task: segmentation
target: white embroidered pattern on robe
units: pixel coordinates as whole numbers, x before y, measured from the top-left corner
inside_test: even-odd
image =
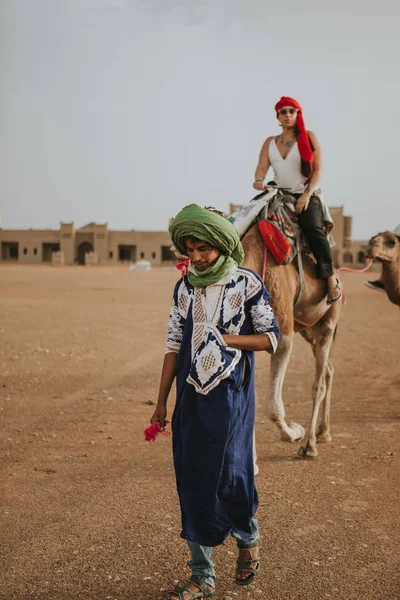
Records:
[[[250,309],[250,312],[254,330],[258,334],[265,334],[269,333],[273,326],[274,322],[274,314],[272,309],[270,305],[266,303],[263,297],[261,297],[257,304]]]
[[[177,293],[178,305],[173,305],[171,309],[169,323],[167,331],[167,335],[166,352],[179,352],[179,351],[183,336],[183,330],[191,300],[193,297],[193,292],[188,290],[183,279]]]
[[[223,300],[221,318],[223,328],[230,334],[237,334],[240,330],[245,318],[244,304],[246,297],[246,280],[241,278],[234,287],[227,289]]]
[[[209,381],[211,375],[223,369],[225,361],[223,359],[221,351],[218,345],[212,340],[202,351],[200,351],[196,357],[196,369],[198,377],[202,385],[203,385]]]
[[[207,332],[208,325],[212,324],[216,325],[219,321],[219,317],[221,308],[220,307],[223,289],[222,288],[212,316],[210,321],[207,321],[207,317],[203,300],[202,293],[200,288],[195,288],[192,310],[193,330],[192,334],[191,355],[193,359],[197,351]]]
[[[222,306],[222,312],[221,317],[222,327],[230,334],[238,334],[245,320],[245,302],[250,299],[262,289],[261,283],[253,273],[238,268],[234,274],[233,281],[226,291]]]
[[[247,280],[246,293],[246,300],[249,300],[256,294],[261,290],[262,286],[261,282],[259,280],[255,275],[255,274],[250,271],[243,271],[240,269],[238,269],[237,272],[245,276]]]
[[[241,350],[226,347],[223,337],[216,327],[211,324],[206,324],[204,336],[196,353],[192,362],[189,374],[187,378],[187,382],[193,385],[198,393],[205,395],[210,391],[219,385],[222,380],[227,378],[232,372],[241,359],[242,354]]]

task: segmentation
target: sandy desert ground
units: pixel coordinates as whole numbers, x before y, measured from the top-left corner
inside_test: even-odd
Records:
[[[187,576],[185,542],[179,538],[179,515],[171,456],[171,440],[163,437],[153,444],[143,442],[142,433],[154,409],[145,403],[156,396],[171,295],[178,273],[173,269],[155,269],[149,273],[130,272],[127,268],[0,266],[1,309],[0,384],[0,599],[36,599],[157,600],[163,589]],[[240,589],[233,582],[236,553],[232,539],[214,551],[219,575],[216,599],[311,600],[388,600],[400,598],[399,456],[400,390],[400,311],[382,295],[365,288],[363,275],[344,274],[347,296],[335,349],[335,378],[332,409],[333,443],[319,446],[318,460],[296,459],[296,446],[281,442],[273,425],[267,422],[263,410],[267,387],[268,356],[258,355],[256,375],[258,404],[257,432],[260,474],[257,479],[261,505],[258,514],[263,540],[262,573],[253,587]],[[284,388],[288,416],[305,425],[311,411],[310,393],[314,362],[306,342],[298,338]]]

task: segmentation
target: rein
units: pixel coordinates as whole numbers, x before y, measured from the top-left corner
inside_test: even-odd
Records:
[[[347,267],[340,267],[339,269],[335,269],[336,272],[338,273],[342,271],[346,271],[356,273],[363,273],[367,271],[371,266],[373,262],[373,259],[369,259],[368,258],[369,262],[366,267],[365,267],[362,269],[355,269]]]

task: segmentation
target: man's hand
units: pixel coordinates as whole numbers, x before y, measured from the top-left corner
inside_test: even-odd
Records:
[[[308,193],[304,193],[297,199],[295,209],[296,214],[300,214],[305,211],[307,210],[310,200],[311,195]]]
[[[151,418],[150,423],[152,424],[158,421],[159,422],[162,429],[164,429],[166,425],[166,421],[167,411],[166,406],[160,406],[158,404]]]

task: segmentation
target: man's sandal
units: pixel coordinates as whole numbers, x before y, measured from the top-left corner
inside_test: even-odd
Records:
[[[183,586],[177,586],[172,590],[168,590],[164,596],[163,595],[163,600],[190,600],[212,598],[215,594],[215,589],[209,585],[197,576],[193,575],[190,580]],[[191,583],[198,587],[200,590],[199,592],[195,592],[186,586]]]
[[[260,558],[259,556],[256,558],[252,558],[245,560],[238,559],[237,564],[235,583],[238,585],[245,586],[251,584],[259,574],[260,570]],[[238,573],[244,573],[242,572],[249,573],[248,577],[244,579],[238,578]],[[239,553],[244,550],[250,550],[253,548],[240,548]],[[258,543],[257,545],[252,547],[254,548],[258,547]]]
[[[338,289],[340,293],[339,294],[336,298],[329,297],[329,293],[328,296],[327,303],[330,304],[331,304],[341,299],[342,295],[341,287],[340,282],[338,278],[336,278],[336,284],[333,288],[332,291]]]

